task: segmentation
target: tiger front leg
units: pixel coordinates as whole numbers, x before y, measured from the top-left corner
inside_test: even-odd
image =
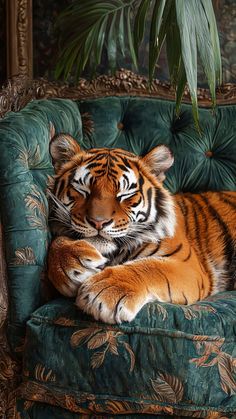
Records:
[[[73,240],[66,237],[60,236],[51,243],[48,256],[48,275],[49,279],[57,290],[62,294],[68,297],[73,297],[77,295],[78,289],[83,281],[95,274],[101,271],[105,264],[107,259],[101,255],[99,251],[95,247],[84,240]]]
[[[148,260],[147,259],[125,264],[121,266],[107,267],[101,272],[91,277],[84,282],[78,292],[76,302],[77,306],[87,313],[92,315],[96,320],[100,320],[109,323],[120,323],[124,321],[132,321],[140,310],[147,302],[154,301],[167,302],[179,304],[191,304],[204,297],[201,291],[202,274],[196,270],[182,262],[152,259]]]

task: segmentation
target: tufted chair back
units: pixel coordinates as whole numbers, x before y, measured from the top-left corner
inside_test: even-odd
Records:
[[[47,182],[53,171],[48,149],[50,136],[50,124],[54,125],[56,133],[71,133],[84,148],[97,147],[120,147],[141,155],[158,144],[167,144],[175,156],[175,163],[168,173],[165,183],[167,188],[174,193],[181,191],[228,190],[236,190],[236,105],[219,106],[214,114],[208,109],[200,109],[200,135],[195,129],[190,105],[183,105],[178,119],[175,115],[175,104],[170,101],[148,98],[122,96],[124,97],[105,97],[97,99],[74,101],[62,99],[35,100],[19,112],[8,114],[0,123],[0,207],[6,245],[6,255],[10,301],[9,324],[9,340],[15,350],[20,347],[24,335],[25,323],[33,311],[43,303],[40,280],[45,269],[46,258],[50,237],[47,218],[48,206],[45,194]]]

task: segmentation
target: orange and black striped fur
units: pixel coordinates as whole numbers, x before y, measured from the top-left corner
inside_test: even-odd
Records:
[[[54,185],[49,193],[51,204],[51,222],[53,231],[56,236],[50,247],[48,262],[50,279],[59,292],[67,296],[76,296],[76,305],[96,318],[109,323],[131,321],[146,303],[154,300],[182,304],[193,303],[219,291],[235,289],[236,257],[235,253],[236,225],[236,192],[209,192],[198,194],[189,193],[172,196],[163,186],[164,173],[173,164],[173,158],[167,146],[157,146],[142,158],[121,149],[94,149],[82,151],[76,141],[68,135],[60,135],[53,138],[50,148],[56,171]]]

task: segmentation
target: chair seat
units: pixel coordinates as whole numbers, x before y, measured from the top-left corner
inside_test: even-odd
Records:
[[[185,306],[161,303],[149,303],[141,311],[133,322],[119,325],[110,325],[95,321],[77,309],[73,300],[60,298],[41,307],[34,313],[28,322],[24,361],[24,381],[20,389],[21,398],[34,402],[27,405],[29,409],[38,401],[59,407],[75,413],[93,413],[110,415],[115,414],[160,414],[206,417],[211,413],[227,413],[229,418],[236,413],[236,291],[216,295],[196,304]]]

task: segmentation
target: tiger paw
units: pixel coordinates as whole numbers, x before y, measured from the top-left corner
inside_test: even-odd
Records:
[[[49,250],[48,259],[48,277],[58,291],[65,296],[72,297],[77,295],[78,289],[82,282],[102,269],[107,261],[94,246],[88,243],[84,240],[73,240],[66,237],[57,237],[52,243]]]
[[[99,273],[86,280],[82,285],[78,291],[78,295],[76,301],[76,305],[88,314],[92,315],[95,319],[111,324],[116,323],[120,323],[124,321],[132,321],[140,310],[147,302],[151,300],[146,288],[141,281],[137,281],[137,274],[129,266],[116,266],[114,267],[108,267]]]

